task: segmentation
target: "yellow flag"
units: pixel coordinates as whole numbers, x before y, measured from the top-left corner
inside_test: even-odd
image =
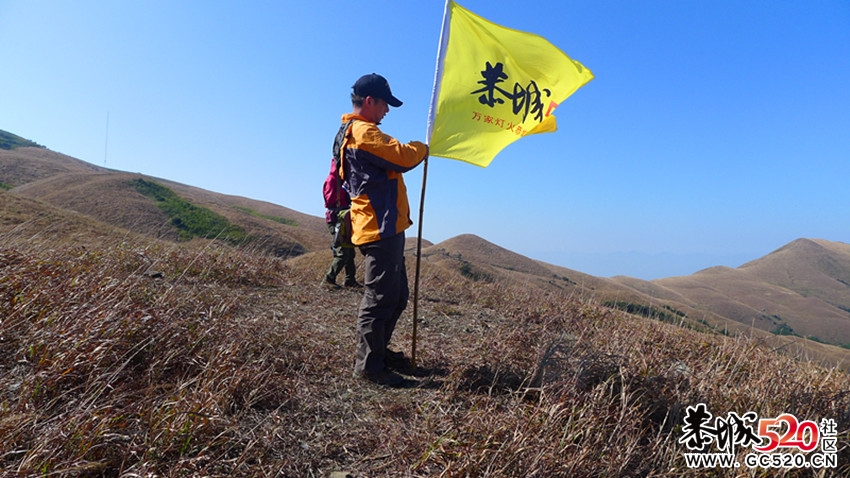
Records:
[[[444,17],[428,126],[430,155],[465,161],[485,168],[503,148],[520,138],[532,134],[556,131],[556,122],[552,112],[560,103],[593,78],[589,70],[540,36],[503,27],[476,15],[448,0]]]

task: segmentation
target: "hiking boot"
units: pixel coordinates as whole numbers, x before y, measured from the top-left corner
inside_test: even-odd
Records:
[[[345,281],[343,285],[344,287],[361,289],[362,287],[363,289],[363,285],[357,282],[356,283],[356,279],[351,281]]]
[[[387,348],[386,350],[384,361],[386,367],[393,370],[404,372],[408,372],[412,369],[410,360],[404,356],[403,352],[393,351]]]
[[[373,373],[362,373],[356,372],[354,373],[355,377],[371,382],[375,384],[387,387],[396,388],[403,386],[406,380],[400,375],[394,372],[384,369],[379,372]]]
[[[325,277],[321,280],[320,285],[320,287],[331,290],[336,290],[341,288],[335,281],[328,278],[329,277]]]

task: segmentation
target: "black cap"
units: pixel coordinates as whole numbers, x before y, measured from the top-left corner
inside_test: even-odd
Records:
[[[387,102],[391,107],[400,107],[403,102],[392,95],[388,82],[385,78],[377,74],[373,73],[359,78],[352,87],[354,94],[363,98],[369,96],[381,99]]]

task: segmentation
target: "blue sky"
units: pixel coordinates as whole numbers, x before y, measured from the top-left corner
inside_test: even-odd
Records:
[[[594,72],[596,78],[557,108],[558,132],[525,138],[504,149],[487,169],[437,157],[429,162],[423,236],[435,243],[468,232],[521,254],[598,276],[628,275],[646,279],[689,274],[713,265],[739,266],[802,236],[850,243],[850,2],[846,0],[756,1],[506,1],[462,0],[460,5],[498,24],[542,35]],[[381,129],[401,140],[424,140],[444,1],[172,1],[0,0],[0,128],[77,158],[102,166],[173,180],[218,192],[268,201],[316,216],[323,215],[320,191],[341,114],[350,111],[349,88],[361,74],[376,72],[385,76],[404,105],[387,115]],[[422,179],[421,168],[405,175],[416,222]]]

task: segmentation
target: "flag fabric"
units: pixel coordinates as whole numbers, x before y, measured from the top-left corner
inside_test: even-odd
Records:
[[[430,155],[460,160],[485,168],[505,146],[527,135],[556,131],[556,124],[553,109],[594,77],[580,62],[574,60],[544,38],[537,35],[500,26],[474,14],[452,1],[448,0],[444,16],[428,124]]]

